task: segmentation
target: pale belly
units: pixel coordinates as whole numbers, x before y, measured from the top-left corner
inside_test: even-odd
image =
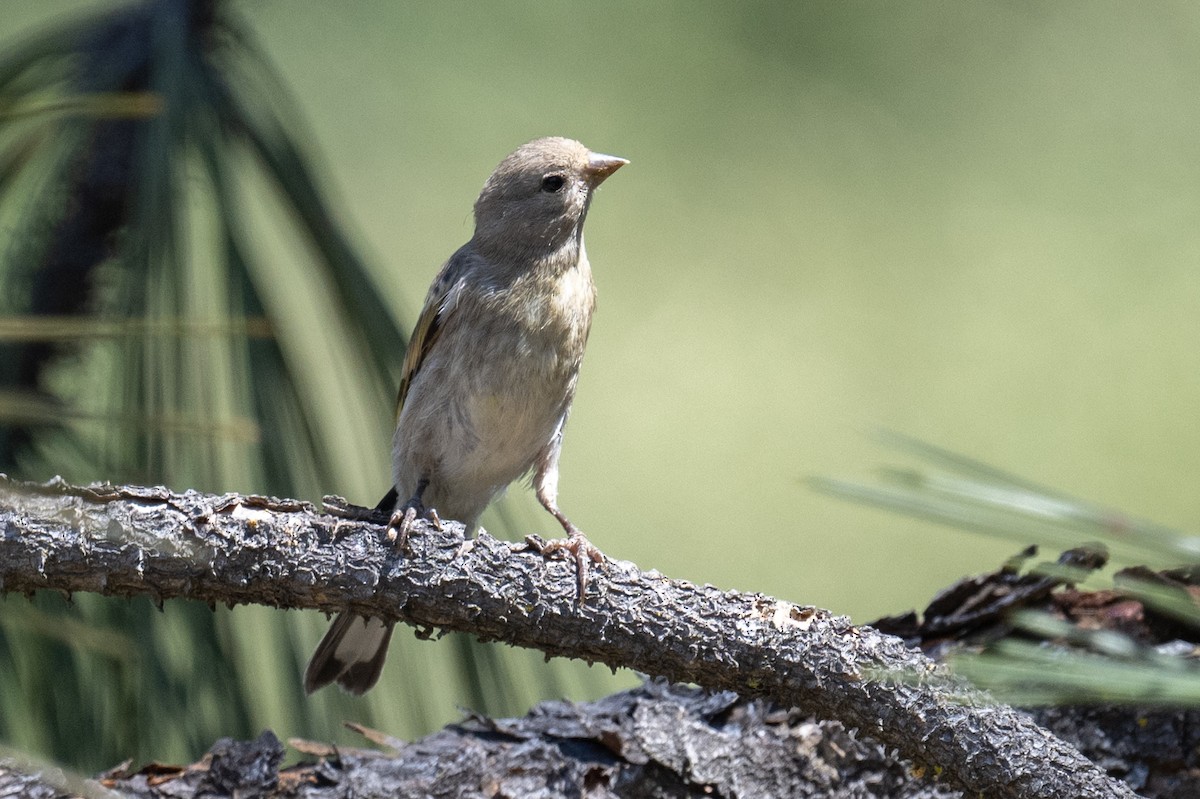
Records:
[[[474,442],[473,446],[463,447],[458,454],[460,461],[450,470],[464,477],[472,477],[483,481],[507,484],[533,468],[538,455],[548,446],[558,427],[562,414],[563,394],[559,391],[556,396],[534,396],[523,393],[515,393],[472,396],[465,404],[473,435],[465,438]]]
[[[473,374],[470,380],[455,380],[436,368],[423,373],[414,383],[393,440],[394,475],[401,500],[412,494],[421,479],[429,480],[427,504],[444,510],[449,517],[469,521],[509,484],[535,468],[557,434],[574,387],[576,370],[567,370],[555,375],[526,373],[519,359],[506,359],[507,369],[488,368]],[[469,386],[468,390],[451,395],[435,390],[437,377],[452,385]]]
[[[429,502],[460,521],[472,521],[505,486],[537,468],[556,440],[572,398],[590,322],[592,295],[590,273],[585,268],[565,274],[542,290],[526,293],[525,303],[511,303],[511,295],[473,295],[462,298],[456,309],[459,319],[470,319],[470,327],[449,325],[412,382],[393,440],[393,463],[397,489],[402,501],[426,480]]]

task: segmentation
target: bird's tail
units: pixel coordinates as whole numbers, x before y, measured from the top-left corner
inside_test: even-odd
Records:
[[[393,627],[391,623],[346,612],[337,617],[313,654],[305,673],[305,689],[308,694],[334,681],[352,694],[361,695],[371,688],[379,679],[387,653]]]

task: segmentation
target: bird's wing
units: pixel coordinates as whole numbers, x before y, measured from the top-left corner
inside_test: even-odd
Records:
[[[462,276],[464,260],[461,251],[448,261],[431,287],[413,332],[404,358],[398,392],[395,415],[398,420],[414,378],[443,330],[448,316],[452,313],[464,281]]]

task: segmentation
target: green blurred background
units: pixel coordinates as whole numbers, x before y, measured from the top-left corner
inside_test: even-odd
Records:
[[[269,0],[229,4],[264,46],[300,104],[325,188],[362,249],[386,302],[408,326],[438,265],[471,234],[471,203],[494,164],[517,144],[539,135],[567,135],[633,162],[599,192],[588,223],[588,246],[600,289],[600,303],[562,461],[561,505],[608,555],[693,581],[766,592],[866,619],[916,606],[960,575],[991,567],[1015,547],[845,504],[807,489],[811,474],[863,476],[887,457],[870,439],[877,426],[900,430],[1068,491],[1184,528],[1192,526],[1200,501],[1184,475],[1200,472],[1200,427],[1191,422],[1200,394],[1200,103],[1200,10],[1193,3],[698,3],[325,3]],[[242,653],[230,665],[202,666],[186,657],[174,675],[186,697],[188,668],[227,669],[254,700],[230,717],[217,696],[160,709],[193,734],[122,739],[125,752],[144,758],[196,758],[213,736],[271,727],[279,733],[354,742],[336,723],[353,717],[411,737],[451,721],[468,701],[438,664],[466,649],[449,641],[395,644],[379,689],[358,701],[327,692],[307,701],[297,695],[300,663],[325,625],[319,614],[287,614],[293,651],[259,631],[282,612],[239,607],[213,651]],[[337,482],[320,489],[372,505],[388,486],[386,427],[392,408],[343,397],[327,385],[319,403],[346,432],[343,448],[328,453]],[[314,385],[338,383],[321,326],[321,288],[286,270],[299,259],[294,241],[263,212],[255,243],[279,262],[280,297],[298,316],[290,341],[312,356]],[[517,713],[539,696],[587,698],[633,683],[634,676],[541,661],[535,653],[508,653],[524,674],[522,686],[496,686],[494,712]],[[0,48],[50,21],[111,3],[6,0]],[[60,750],[46,732],[8,718],[7,741],[94,769],[112,762]],[[507,507],[511,535],[554,530],[525,487],[513,487]],[[11,597],[0,604],[2,630],[37,627]],[[123,706],[99,672],[97,693],[118,716]],[[229,478],[209,490],[254,490]],[[205,612],[168,602],[166,616]],[[157,651],[192,652],[181,640]],[[139,695],[135,678],[121,696]]]

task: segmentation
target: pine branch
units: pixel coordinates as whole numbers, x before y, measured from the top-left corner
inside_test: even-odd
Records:
[[[933,766],[965,789],[994,797],[1133,796],[1128,789],[1020,712],[996,703],[896,639],[823,610],[790,604],[764,595],[729,592],[670,579],[617,560],[594,572],[584,604],[577,603],[574,566],[484,535],[464,544],[462,526],[448,524],[442,533],[424,525],[411,537],[408,552],[395,551],[377,524],[328,515],[306,502],[230,494],[222,496],[126,486],[73,487],[59,481],[37,485],[0,479],[0,592],[87,591],[120,596],[183,597],[208,601],[356,612],[411,624],[421,630],[462,631],[559,656],[581,658],[752,697],[762,697],[858,728],[917,762]]]

